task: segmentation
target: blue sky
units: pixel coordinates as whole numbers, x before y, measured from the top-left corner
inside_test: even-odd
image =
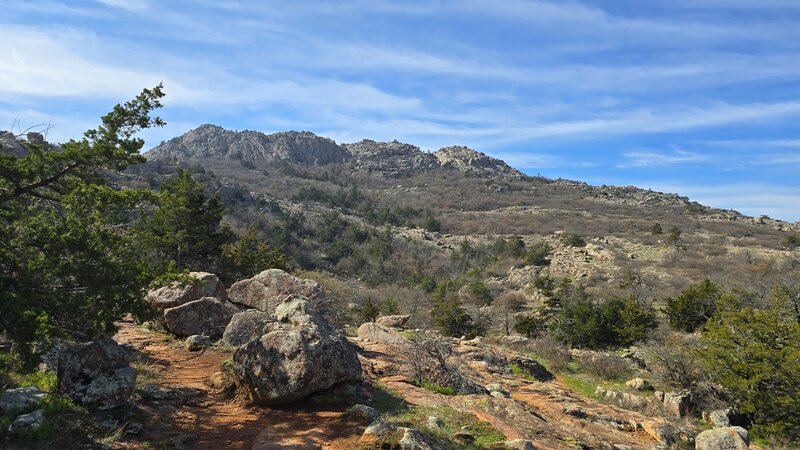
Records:
[[[466,145],[500,158],[530,174],[577,179],[596,184],[634,185],[679,193],[706,204],[794,221],[800,218],[800,0],[616,0],[602,1],[444,0],[428,2],[398,1],[262,1],[162,0],[36,1],[4,0],[0,26],[0,129],[50,122],[50,140],[78,137],[115,103],[132,97],[142,88],[163,81],[168,97],[161,115],[169,126],[146,133],[148,147],[204,123],[259,131],[310,130],[342,142],[398,139],[431,151],[452,144]]]

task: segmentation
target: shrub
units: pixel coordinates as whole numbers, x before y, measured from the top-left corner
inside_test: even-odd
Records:
[[[448,294],[448,290],[453,283],[450,281],[445,281],[438,286],[432,300],[433,306],[431,313],[431,318],[434,324],[443,335],[456,337],[465,336],[472,338],[486,333],[488,324],[480,316],[478,320],[473,319],[463,306],[457,295],[453,293]]]
[[[657,323],[654,310],[638,303],[632,296],[624,299],[618,298],[611,298],[600,304],[595,304],[584,295],[562,300],[562,308],[556,312],[555,329],[565,342],[577,347],[596,348],[602,348],[610,346],[629,345],[645,338],[648,332],[656,327]]]
[[[590,352],[579,355],[578,360],[582,368],[588,372],[604,380],[621,380],[627,378],[631,372],[631,366],[629,362],[620,356]]]
[[[655,223],[652,227],[650,232],[654,235],[658,235],[663,233],[663,229],[661,225],[659,223]]]
[[[681,238],[682,231],[680,228],[676,227],[673,226],[669,231],[668,236],[668,240],[667,238],[668,243],[675,245],[680,241],[680,236]]]
[[[536,355],[546,360],[548,367],[551,371],[562,371],[567,369],[569,363],[572,359],[570,351],[557,339],[549,335],[544,335],[528,342],[528,348]]]
[[[736,297],[728,295],[719,300],[719,308],[707,325],[702,341],[705,346],[703,355],[716,381],[731,392],[738,412],[749,416],[753,424],[752,431],[763,438],[773,436],[793,442],[800,440],[800,351],[800,325],[792,309],[783,298],[776,297],[768,308],[760,310],[745,305]]]
[[[709,318],[716,311],[716,304],[722,293],[720,288],[710,280],[705,279],[698,284],[689,286],[682,291],[677,297],[667,299],[664,312],[668,317],[671,327],[676,330],[691,332],[703,327]]]
[[[529,338],[539,337],[547,328],[547,323],[545,319],[539,315],[529,314],[517,318],[513,329],[518,333],[524,335]]]
[[[492,304],[492,298],[488,288],[483,281],[479,280],[475,280],[467,285],[467,292],[474,304],[481,306],[488,305]]]
[[[533,247],[527,254],[525,258],[525,265],[542,266],[547,266],[551,262],[547,259],[551,250],[552,250],[548,243],[544,243]]]
[[[581,236],[577,234],[571,234],[566,238],[565,242],[567,246],[576,247],[585,247],[586,243],[585,239]]]
[[[798,247],[800,247],[800,234],[792,234],[794,235],[787,236],[784,240],[784,244],[788,249],[792,250]]]
[[[376,305],[373,302],[371,297],[368,297],[366,301],[362,304],[361,309],[359,312],[359,318],[362,323],[369,322],[373,322],[377,318],[380,313],[380,311]]]

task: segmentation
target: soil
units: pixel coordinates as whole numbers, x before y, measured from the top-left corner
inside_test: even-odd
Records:
[[[230,357],[230,353],[213,347],[200,352],[187,352],[171,338],[163,334],[147,331],[130,323],[122,323],[116,338],[120,344],[128,344],[137,350],[138,360],[147,367],[149,382],[172,388],[192,388],[197,394],[181,404],[164,401],[139,402],[137,415],[142,419],[143,431],[114,445],[119,448],[150,448],[155,447],[213,449],[337,449],[352,448],[353,442],[363,433],[364,425],[345,416],[343,408],[308,407],[302,404],[281,408],[248,405],[244,400],[235,397],[230,390],[215,390],[208,385],[211,375],[219,371],[223,362]]]
[[[345,415],[347,405],[327,406],[306,402],[284,407],[254,406],[235,396],[233,389],[213,389],[208,381],[231,355],[230,349],[212,347],[200,352],[188,352],[173,338],[165,334],[147,331],[130,323],[123,323],[115,339],[136,349],[143,382],[156,383],[166,387],[187,389],[195,394],[180,401],[138,401],[136,420],[142,423],[142,432],[132,436],[128,434],[113,444],[115,448],[282,449],[358,449],[358,440],[367,425]],[[557,380],[544,382],[528,381],[512,374],[490,372],[478,366],[465,367],[478,384],[501,383],[510,395],[506,398],[478,394],[450,396],[442,395],[415,386],[402,376],[396,375],[399,361],[389,345],[359,342],[361,361],[369,378],[365,383],[379,381],[410,404],[433,407],[446,405],[459,411],[471,413],[504,433],[507,439],[529,438],[540,449],[585,448],[610,448],[649,449],[658,444],[653,431],[660,426],[659,420],[586,398],[567,388]],[[457,343],[454,349],[464,361],[471,361],[474,353],[488,350]]]

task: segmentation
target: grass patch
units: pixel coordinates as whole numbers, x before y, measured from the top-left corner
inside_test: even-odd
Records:
[[[505,435],[486,422],[481,421],[473,414],[461,412],[446,406],[440,406],[435,408],[417,407],[411,407],[408,411],[391,421],[398,425],[417,428],[435,448],[444,450],[465,449],[497,449],[501,443],[505,441]],[[464,426],[475,439],[471,442],[457,441],[453,436],[458,432],[463,431]],[[442,428],[429,428],[428,423],[428,416],[437,416],[443,423]]]
[[[144,362],[140,361],[133,361],[132,366],[137,370],[137,376],[136,383],[138,388],[145,384],[150,383],[157,379],[160,372],[159,366],[152,364],[148,364]]]
[[[523,378],[528,381],[537,381],[532,375],[527,372],[517,365],[513,363],[510,367],[511,371],[516,375]]]
[[[35,387],[45,392],[54,392],[57,386],[57,377],[56,373],[52,372],[43,373],[38,371],[22,374],[11,372],[10,377],[13,383],[21,387]]]
[[[372,386],[372,400],[368,403],[379,412],[383,418],[397,426],[417,428],[434,448],[444,450],[468,449],[476,450],[500,449],[505,447],[500,446],[505,440],[504,434],[486,422],[480,421],[474,414],[460,412],[447,406],[441,406],[433,408],[417,406],[412,406],[384,385],[378,382]],[[475,439],[471,444],[455,440],[453,436],[466,426]],[[401,436],[393,435],[371,448],[394,448]],[[428,416],[435,416],[442,420],[443,424],[441,428],[428,428]]]
[[[376,409],[382,416],[396,416],[404,413],[409,410],[409,406],[407,402],[382,383],[376,382],[372,387],[372,399],[369,403],[369,405]]]
[[[455,390],[451,387],[438,385],[429,381],[416,379],[414,380],[414,384],[427,390],[441,394],[445,395],[452,396],[456,394]]]
[[[599,384],[596,380],[590,379],[580,374],[561,374],[559,378],[562,383],[567,387],[583,395],[599,401],[601,398],[594,393],[599,385]]]
[[[411,340],[412,339],[416,338],[418,335],[418,333],[412,330],[404,330],[399,333],[403,338]]]

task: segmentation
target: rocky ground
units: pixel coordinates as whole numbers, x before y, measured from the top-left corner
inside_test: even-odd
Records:
[[[231,356],[232,349],[217,346],[198,352],[190,352],[169,335],[144,329],[131,323],[123,323],[116,338],[120,343],[134,348],[140,371],[138,414],[144,420],[127,424],[136,434],[126,433],[113,448],[148,448],[151,444],[182,448],[234,448],[249,449],[308,448],[341,449],[357,447],[368,424],[348,415],[346,411],[352,405],[345,401],[327,405],[313,400],[280,407],[254,406],[236,396],[220,371]],[[392,374],[402,372],[403,360],[396,345],[370,342],[355,337],[352,343],[360,348],[359,357],[366,376],[363,386],[365,403],[369,405],[376,386],[387,389],[407,404],[433,409],[446,406],[460,412],[471,414],[501,432],[507,440],[528,439],[538,448],[653,448],[659,444],[658,430],[666,422],[584,397],[566,387],[557,379],[546,381],[528,380],[513,373],[488,366],[482,358],[499,356],[510,360],[518,355],[506,350],[472,341],[454,341],[458,359],[469,362],[469,375],[486,387],[500,384],[500,394],[443,395],[414,385],[406,376]],[[162,387],[163,394],[150,394],[153,385]]]

